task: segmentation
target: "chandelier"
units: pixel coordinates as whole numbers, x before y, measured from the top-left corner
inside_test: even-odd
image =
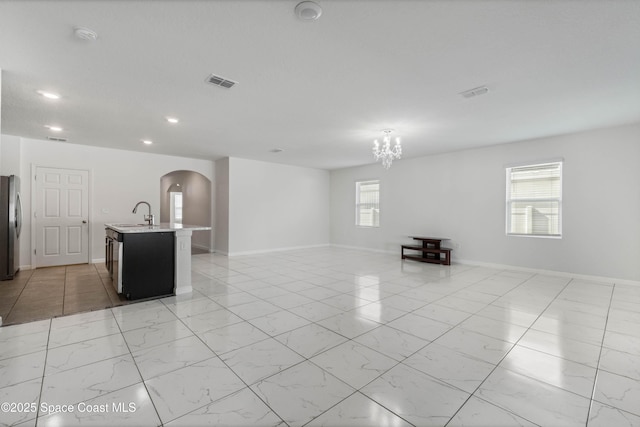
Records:
[[[377,139],[374,141],[373,154],[376,161],[382,160],[382,164],[385,169],[389,169],[394,159],[400,159],[401,157],[402,151],[400,143],[400,138],[396,137],[393,149],[391,147],[391,138],[390,134],[394,131],[392,128],[383,130],[384,135],[381,147]]]

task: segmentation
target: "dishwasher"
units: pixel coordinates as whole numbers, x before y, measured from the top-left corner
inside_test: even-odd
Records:
[[[122,294],[122,268],[123,252],[122,235],[114,230],[108,228],[106,229],[105,250],[105,264],[115,290],[118,294]]]

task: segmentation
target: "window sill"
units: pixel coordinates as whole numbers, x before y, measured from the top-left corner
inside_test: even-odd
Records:
[[[550,239],[554,239],[558,240],[562,239],[562,235],[546,235],[526,234],[506,233],[507,238],[508,237],[530,237],[535,238]]]

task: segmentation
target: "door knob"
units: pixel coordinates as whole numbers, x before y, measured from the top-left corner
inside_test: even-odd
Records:
[[[82,221],[83,224],[87,224],[87,221],[85,220]]]

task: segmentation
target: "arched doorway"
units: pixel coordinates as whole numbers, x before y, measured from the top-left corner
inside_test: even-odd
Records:
[[[185,170],[176,170],[161,177],[160,222],[174,222],[193,225],[211,226],[212,207],[211,196],[211,181],[206,177],[198,172]],[[211,252],[213,247],[211,236],[211,231],[194,231],[192,237],[192,254]]]

